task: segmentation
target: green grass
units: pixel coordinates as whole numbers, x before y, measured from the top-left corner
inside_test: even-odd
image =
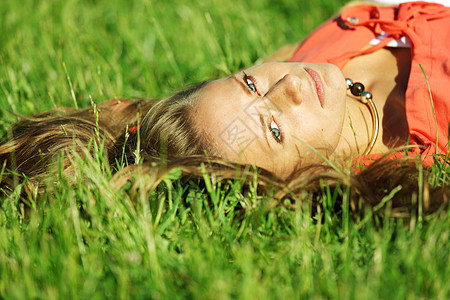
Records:
[[[27,206],[19,201],[19,190],[0,200],[0,298],[23,299],[172,298],[219,299],[237,298],[382,299],[450,299],[449,235],[450,219],[447,211],[429,216],[418,215],[407,221],[383,217],[384,207],[376,217],[369,214],[354,219],[345,204],[340,210],[331,209],[336,198],[346,199],[346,188],[327,195],[323,211],[313,215],[308,204],[292,209],[282,205],[268,209],[270,194],[257,194],[253,183],[245,192],[241,189],[242,182],[199,184],[179,184],[177,172],[172,172],[152,194],[144,192],[145,176],[136,177],[137,191],[132,195],[130,185],[116,193],[111,172],[99,155],[90,159],[76,158],[73,162],[78,180],[75,184],[57,174],[48,181],[48,190],[41,195],[30,193]],[[25,1],[3,0],[0,6],[0,133],[4,135],[16,118],[11,112],[28,115],[61,106],[84,107],[115,97],[132,97],[161,98],[187,84],[224,75],[249,65],[285,44],[298,41],[337,10],[344,0],[286,0],[278,1],[260,0],[238,1],[217,0],[139,1],[112,0],[108,1]],[[428,181],[448,186],[449,173],[442,165],[435,165]]]

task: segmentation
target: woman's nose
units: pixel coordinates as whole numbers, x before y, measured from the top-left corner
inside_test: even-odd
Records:
[[[269,91],[266,96],[278,102],[278,104],[280,100],[287,100],[293,104],[298,105],[302,103],[301,92],[302,83],[300,78],[297,76],[289,74],[286,74],[283,78],[278,81]]]

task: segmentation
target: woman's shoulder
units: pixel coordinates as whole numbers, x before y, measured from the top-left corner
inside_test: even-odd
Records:
[[[360,1],[354,0],[356,1],[351,1],[343,6],[340,10],[339,12],[340,12],[344,9],[351,6],[364,4],[368,5],[381,6],[388,6],[397,5],[401,3],[402,2],[406,2],[408,1],[394,0],[374,0],[364,1]]]
[[[450,6],[450,4],[448,0],[372,0],[370,1],[366,1],[366,3],[369,2],[380,5],[396,5],[408,2],[417,2],[417,1],[433,3],[441,4],[445,6]],[[359,2],[362,3],[364,2]]]

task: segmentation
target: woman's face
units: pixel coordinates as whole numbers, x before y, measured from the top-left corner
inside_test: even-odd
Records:
[[[204,87],[199,93],[193,111],[194,121],[200,133],[206,135],[213,145],[224,158],[243,163],[257,165],[273,172],[281,177],[287,177],[296,167],[323,162],[323,158],[316,154],[311,148],[315,149],[328,158],[335,150],[340,138],[346,107],[345,103],[346,85],[342,73],[336,66],[328,64],[274,63],[255,66],[229,77],[213,81]]]

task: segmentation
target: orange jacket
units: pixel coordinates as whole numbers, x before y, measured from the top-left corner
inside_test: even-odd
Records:
[[[384,47],[391,41],[404,36],[410,37],[411,45],[411,70],[405,97],[405,106],[411,144],[424,146],[416,149],[410,154],[421,153],[425,165],[429,165],[434,161],[430,155],[435,153],[446,154],[449,150],[450,100],[450,8],[437,4],[422,2],[410,2],[396,6],[380,7],[369,5],[356,5],[345,8],[339,16],[326,22],[316,30],[303,42],[289,61],[316,63],[326,62],[334,64],[341,68],[353,57],[369,53]],[[384,32],[390,34],[377,45],[369,46],[370,42]],[[431,88],[432,102],[425,77],[419,65],[423,67]],[[436,123],[433,112],[433,104],[437,121]],[[376,154],[369,157],[374,158],[381,156]]]

